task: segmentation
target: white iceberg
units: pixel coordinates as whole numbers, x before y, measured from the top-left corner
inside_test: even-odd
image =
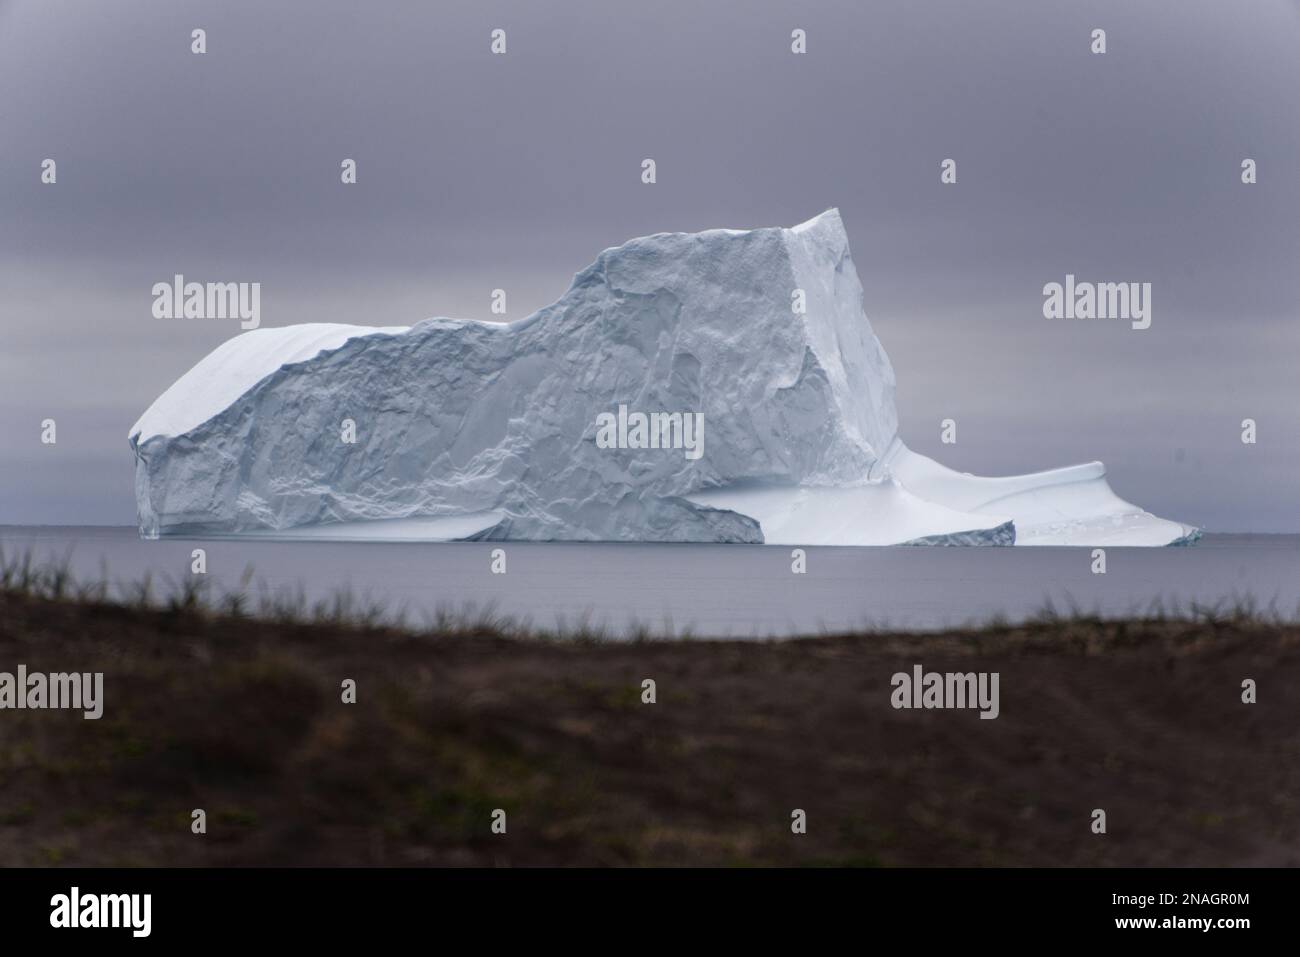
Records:
[[[833,209],[797,227],[650,235],[603,252],[556,303],[512,324],[434,318],[408,328],[315,324],[247,331],[214,350],[160,396],[131,429],[140,534],[371,540],[507,539],[770,543],[808,545],[964,544],[1166,545],[1195,540],[1196,529],[1153,516],[1113,495],[1100,462],[1006,479],[958,474],[906,448],[897,434],[894,372],[862,309],[862,292],[839,213]],[[597,423],[621,409],[699,418],[703,428],[698,455],[667,447],[603,447]]]

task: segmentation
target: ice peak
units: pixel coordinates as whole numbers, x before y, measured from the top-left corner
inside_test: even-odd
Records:
[[[838,207],[832,207],[819,214],[790,228],[790,232],[797,233],[810,232],[816,230],[822,230],[847,236],[845,229]]]

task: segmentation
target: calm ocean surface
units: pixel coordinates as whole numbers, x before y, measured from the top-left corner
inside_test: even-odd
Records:
[[[406,612],[414,624],[439,610],[486,609],[544,629],[584,621],[618,634],[640,624],[654,630],[707,636],[760,637],[818,633],[875,625],[918,630],[985,621],[999,614],[1013,620],[1037,613],[1048,602],[1116,615],[1149,607],[1153,603],[1210,603],[1249,596],[1293,616],[1300,605],[1300,536],[1209,535],[1189,548],[1108,548],[1106,575],[1093,575],[1091,549],[1041,548],[808,548],[806,575],[791,574],[791,549],[777,546],[546,543],[304,543],[184,539],[141,541],[133,527],[0,526],[0,545],[8,557],[29,549],[46,558],[70,557],[77,576],[98,581],[105,566],[111,582],[135,582],[151,571],[156,581],[188,577],[192,549],[205,547],[209,577],[218,589],[236,588],[249,565],[253,569],[249,597],[301,587],[310,601],[344,588]],[[490,572],[492,549],[506,550],[506,574]]]

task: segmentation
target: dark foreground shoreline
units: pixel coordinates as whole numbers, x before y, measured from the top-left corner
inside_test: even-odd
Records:
[[[272,621],[175,601],[166,609],[84,597],[59,600],[13,588],[0,592],[0,672],[103,672],[103,717],[92,721],[71,710],[0,709],[0,862],[6,865],[1139,865],[1294,865],[1300,862],[1300,627],[1240,613],[1191,621],[1062,619],[922,636],[882,633],[768,642],[547,640],[502,636],[486,623],[420,633],[353,621]],[[999,673],[999,717],[987,721],[975,710],[898,710],[891,706],[892,674],[924,670]],[[1257,681],[1258,704],[1242,703],[1242,681]],[[192,811],[206,811],[207,833],[192,834]],[[806,834],[791,833],[794,810],[806,812]],[[1106,834],[1093,833],[1094,810],[1106,811]],[[347,679],[356,681],[356,703],[341,700]],[[506,834],[492,832],[496,810],[505,811]],[[643,703],[645,679],[655,681],[655,703]]]

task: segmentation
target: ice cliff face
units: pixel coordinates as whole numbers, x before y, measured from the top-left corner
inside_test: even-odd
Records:
[[[403,330],[313,325],[246,332],[217,349],[161,396],[132,429],[139,521],[143,535],[247,532],[357,521],[485,515],[492,521],[476,535],[492,538],[760,542],[764,536],[756,519],[686,499],[686,495],[750,481],[789,486],[841,486],[864,482],[897,433],[893,371],[862,310],[862,292],[837,210],[796,227],[649,236],[603,252],[556,303],[521,321],[505,324],[435,318]],[[692,461],[678,448],[600,448],[596,441],[598,417],[623,406],[635,412],[703,413],[703,453]],[[355,443],[343,441],[348,420],[355,424]]]

